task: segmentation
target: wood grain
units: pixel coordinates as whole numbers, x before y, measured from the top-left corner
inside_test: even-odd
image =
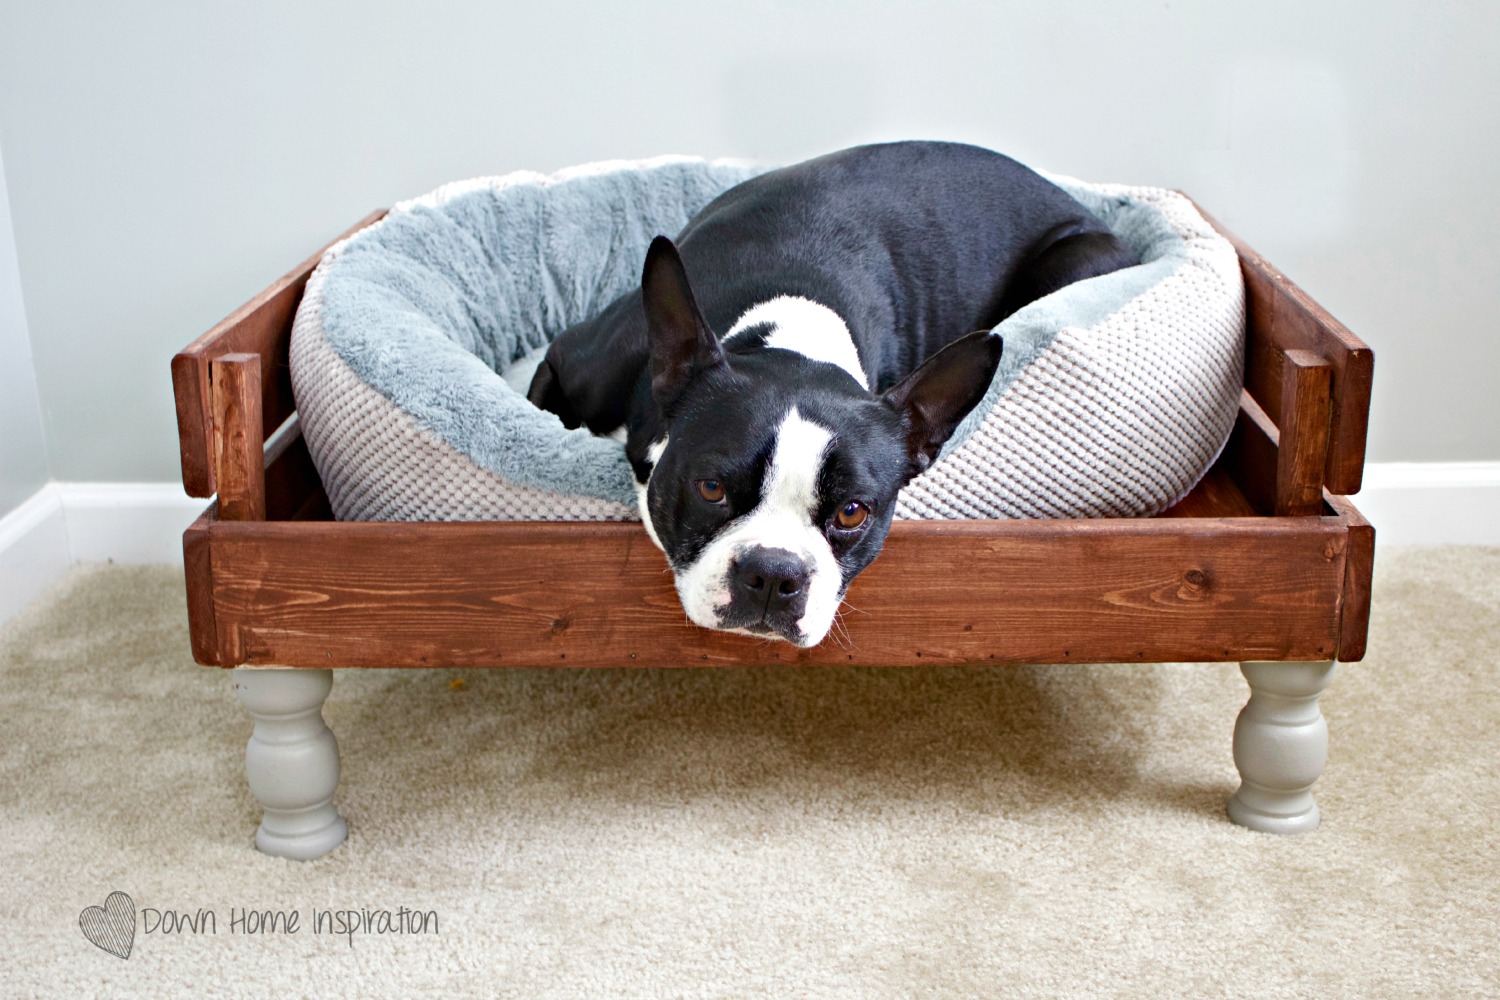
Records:
[[[1278,467],[1279,463],[1278,432],[1274,424],[1248,392],[1242,392],[1239,412],[1220,461],[1228,471],[1234,483],[1255,513],[1264,516],[1273,516],[1276,507]]]
[[[195,661],[202,664],[218,664],[218,641],[214,608],[213,585],[213,567],[211,557],[210,526],[217,521],[217,510],[212,506],[185,531],[183,540],[188,620],[191,646]]]
[[[1323,488],[1329,437],[1331,394],[1331,367],[1319,356],[1307,351],[1291,350],[1283,355],[1285,365],[1282,375],[1281,411],[1278,427],[1275,513],[1279,516],[1304,516],[1322,512]]]
[[[1345,578],[1341,606],[1340,636],[1338,659],[1342,662],[1357,662],[1365,656],[1370,621],[1374,556],[1376,537],[1375,529],[1347,497],[1328,494],[1325,499],[1330,508],[1347,523],[1350,538],[1346,558]]]
[[[896,525],[882,555],[852,588],[841,635],[812,650],[707,631],[686,623],[664,560],[636,524],[454,523],[421,524],[228,522],[210,524],[218,663],[300,666],[577,666],[867,663],[1060,662],[1331,658],[1337,645],[1346,533],[1338,518],[906,522]]]
[[[265,438],[261,410],[260,359],[256,355],[233,353],[216,358],[211,364],[211,386],[213,421],[214,466],[219,502],[220,517],[225,520],[264,520],[266,511],[263,443]]]
[[[288,359],[291,326],[307,280],[328,247],[385,216],[384,209],[370,214],[294,268],[178,353],[171,362],[184,489],[192,496],[209,497],[216,492],[213,466],[210,361],[229,352],[256,354],[261,364],[261,407],[269,430],[276,430],[295,410]]]

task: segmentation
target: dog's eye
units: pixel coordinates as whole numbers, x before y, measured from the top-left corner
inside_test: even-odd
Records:
[[[712,479],[702,479],[695,482],[696,488],[700,496],[706,501],[713,504],[721,504],[725,502],[726,490],[720,481]]]
[[[864,524],[870,513],[869,508],[863,503],[859,501],[850,501],[839,510],[835,516],[835,522],[840,529],[848,531],[857,529]]]

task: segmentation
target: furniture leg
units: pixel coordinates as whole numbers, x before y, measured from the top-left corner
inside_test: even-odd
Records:
[[[1309,662],[1245,662],[1240,667],[1250,687],[1250,697],[1235,724],[1232,753],[1243,783],[1227,804],[1229,817],[1236,823],[1258,831],[1282,834],[1304,833],[1317,827],[1320,813],[1310,790],[1326,764],[1328,743],[1327,724],[1318,707],[1318,697],[1332,679],[1335,665],[1332,661]]]
[[[332,686],[331,669],[274,669],[240,667],[233,670],[233,684],[240,702],[251,713],[255,724],[246,749],[246,770],[251,790],[264,808],[264,816],[256,835],[257,848],[268,854],[299,860],[311,860],[327,853],[346,840],[347,826],[332,804],[340,770],[337,741],[322,717],[322,706]]]

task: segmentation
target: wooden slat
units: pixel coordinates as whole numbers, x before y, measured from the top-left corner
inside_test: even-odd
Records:
[[[266,520],[292,520],[297,518],[317,496],[322,496],[322,486],[302,433],[298,416],[292,419],[273,440],[276,447],[266,449],[265,469]]]
[[[184,534],[183,543],[188,619],[192,652],[196,661],[203,664],[218,664],[218,637],[214,618],[213,571],[211,556],[210,527],[216,520],[216,511],[211,509],[198,517]]]
[[[1270,419],[1247,392],[1242,392],[1239,412],[1221,461],[1255,513],[1268,516],[1274,513],[1279,459],[1278,450],[1278,431]]]
[[[1323,484],[1329,439],[1331,367],[1320,357],[1305,350],[1286,351],[1282,383],[1276,486],[1276,515],[1281,516],[1302,516],[1320,513],[1323,503]]]
[[[636,524],[446,523],[217,523],[211,527],[218,663],[297,666],[561,666],[863,663],[1064,662],[1331,658],[1336,650],[1346,535],[1341,521],[1333,518],[906,522],[896,524],[882,555],[851,589],[842,634],[811,650],[703,630],[686,623],[662,556]]]
[[[1357,662],[1365,656],[1370,618],[1375,542],[1375,529],[1346,497],[1325,494],[1325,498],[1330,507],[1342,518],[1348,527],[1349,539],[1345,562],[1345,576],[1341,606],[1338,659],[1343,662]]]
[[[208,497],[216,491],[211,453],[212,433],[209,362],[228,352],[257,354],[261,365],[262,405],[269,431],[279,426],[295,409],[287,360],[291,326],[307,280],[328,247],[385,216],[382,209],[371,214],[297,266],[176,355],[171,365],[175,397],[184,488],[191,496]]]
[[[1200,208],[1205,219],[1234,245],[1240,259],[1247,295],[1247,388],[1269,414],[1280,414],[1283,366],[1278,356],[1292,350],[1307,350],[1327,360],[1332,371],[1330,441],[1323,480],[1331,492],[1341,495],[1357,493],[1361,484],[1367,434],[1374,361],[1370,348],[1259,254]]]
[[[316,491],[307,495],[291,515],[289,520],[305,522],[326,522],[334,520],[334,516],[329,498],[320,485]]]
[[[236,353],[221,356],[211,363],[211,390],[214,433],[214,465],[219,503],[219,515],[224,521],[264,521],[266,509],[263,442],[265,438],[261,408],[260,360],[256,355]]]
[[[1285,418],[1293,432],[1286,438],[1248,391],[1242,392],[1239,413],[1219,465],[1223,467],[1254,513],[1269,516],[1298,516],[1319,514],[1322,510],[1324,468],[1321,457],[1326,446],[1326,421],[1318,420],[1317,413],[1327,413],[1327,369],[1320,360],[1294,351],[1301,365],[1289,361],[1288,380],[1299,385],[1289,392],[1286,404],[1298,410],[1299,416]]]

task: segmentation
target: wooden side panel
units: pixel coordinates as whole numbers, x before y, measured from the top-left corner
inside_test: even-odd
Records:
[[[897,524],[880,559],[852,587],[839,633],[811,651],[703,630],[686,623],[663,559],[637,524],[217,523],[211,529],[219,663],[300,666],[557,666],[922,663],[1326,659],[1335,655],[1345,566],[1345,528],[1338,518],[1248,519],[911,522]]]
[[[328,247],[385,216],[382,209],[371,214],[297,266],[176,355],[171,362],[184,486],[189,495],[208,498],[217,490],[212,462],[212,420],[209,364],[214,359],[227,353],[249,353],[260,357],[262,405],[267,429],[274,432],[295,410],[287,361],[291,326],[307,280]]]
[[[268,446],[265,459],[266,520],[293,520],[305,515],[310,504],[327,504],[320,480],[302,434],[298,420],[296,416],[273,440],[275,446]]]
[[[1362,480],[1374,361],[1371,349],[1253,249],[1199,208],[1205,219],[1236,246],[1248,296],[1246,387],[1268,414],[1279,415],[1282,411],[1284,354],[1291,350],[1306,350],[1324,359],[1331,366],[1331,418],[1324,481],[1331,493],[1342,495],[1357,493]]]
[[[261,406],[260,364],[257,355],[235,353],[221,356],[211,363],[214,463],[219,497],[220,517],[228,521],[264,520],[266,511],[263,449],[264,433]]]
[[[1321,357],[1306,351],[1294,350],[1285,353],[1286,366],[1282,374],[1282,409],[1279,421],[1278,460],[1276,482],[1276,514],[1280,516],[1305,516],[1321,512],[1323,502],[1323,482],[1328,449],[1330,414],[1331,368]]]
[[[1279,457],[1277,428],[1247,391],[1242,393],[1240,411],[1221,460],[1236,485],[1255,513],[1268,516],[1274,513],[1276,506]]]
[[[1338,659],[1343,662],[1356,662],[1363,658],[1366,651],[1370,617],[1375,543],[1375,529],[1346,497],[1326,495],[1327,504],[1348,524],[1349,538],[1341,612]]]
[[[186,589],[191,648],[196,662],[207,665],[216,665],[220,662],[214,611],[210,526],[216,518],[216,512],[212,509],[197,519],[185,532],[183,540]]]

